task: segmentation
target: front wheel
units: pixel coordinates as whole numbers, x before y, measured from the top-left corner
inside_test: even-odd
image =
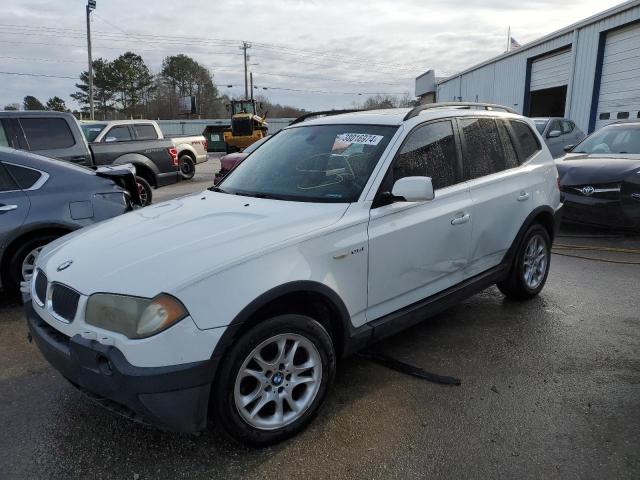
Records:
[[[153,195],[151,186],[147,180],[139,176],[135,176],[136,184],[140,198],[142,206],[143,207],[151,204]]]
[[[3,273],[4,288],[13,293],[17,293],[21,282],[29,279],[34,273],[37,259],[44,246],[57,238],[57,236],[51,235],[47,235],[39,237],[33,238],[23,243],[13,254],[8,262],[7,271]]]
[[[243,335],[230,349],[214,385],[211,398],[211,409],[214,422],[221,427],[226,434],[243,443],[255,446],[265,446],[279,442],[296,434],[310,422],[319,409],[335,376],[335,353],[330,336],[322,325],[310,317],[290,314],[273,317],[257,325]]]
[[[519,300],[524,300],[537,296],[544,286],[549,272],[551,249],[551,239],[546,229],[541,224],[534,224],[526,232],[514,259],[509,275],[505,280],[497,284],[499,290],[508,297]]]

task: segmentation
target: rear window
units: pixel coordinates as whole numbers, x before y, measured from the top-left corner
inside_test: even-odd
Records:
[[[5,163],[5,165],[10,174],[21,189],[29,189],[39,180],[42,175],[39,171],[33,169],[20,166],[8,163]]]
[[[503,170],[507,168],[503,148],[496,121],[492,118],[464,118],[460,120],[465,146],[463,154],[464,166],[464,176],[465,180],[469,180],[489,175]]]
[[[5,167],[3,163],[0,163],[0,192],[4,192],[16,190],[17,188],[16,184],[10,176]]]
[[[153,125],[147,124],[136,124],[133,126],[135,133],[136,137],[140,140],[144,140],[157,139],[158,137],[156,130]]]
[[[541,149],[540,145],[535,135],[529,126],[524,122],[516,120],[509,120],[514,134],[516,138],[516,145],[520,153],[520,164],[526,161]]]
[[[85,137],[88,142],[93,142],[104,128],[106,127],[106,124],[96,124],[90,123],[92,124],[81,124],[82,131]]]
[[[68,148],[75,144],[75,140],[66,120],[62,118],[21,118],[20,122],[28,143],[30,150],[48,150]]]

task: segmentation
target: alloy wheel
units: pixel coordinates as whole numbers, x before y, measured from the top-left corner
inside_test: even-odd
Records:
[[[530,239],[524,251],[523,268],[523,273],[524,281],[529,289],[534,290],[541,284],[545,276],[548,265],[548,260],[549,252],[545,241],[541,235],[533,235]]]
[[[322,382],[322,363],[320,354],[316,346],[308,339],[301,335],[288,333],[274,336],[264,341],[252,350],[242,363],[236,378],[234,390],[234,399],[235,405],[242,419],[252,427],[263,430],[275,430],[295,422],[306,412],[316,397]]]
[[[40,246],[35,248],[28,253],[24,259],[22,263],[21,268],[22,280],[28,280],[33,274],[35,269],[35,265],[38,257],[44,246]]]

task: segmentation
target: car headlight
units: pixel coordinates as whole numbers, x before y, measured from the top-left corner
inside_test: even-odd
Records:
[[[85,322],[91,325],[122,334],[131,339],[139,339],[148,337],[163,331],[186,317],[188,313],[180,301],[167,294],[161,294],[152,299],[113,294],[98,293],[90,296],[86,307]]]

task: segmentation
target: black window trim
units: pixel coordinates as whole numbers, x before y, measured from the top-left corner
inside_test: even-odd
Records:
[[[130,124],[117,124],[110,127],[104,135],[100,143],[120,143],[125,142],[132,141],[136,139],[134,130]],[[128,129],[131,138],[128,140],[118,140],[111,142],[107,142],[106,139],[111,131],[116,128],[124,128]]]
[[[538,137],[537,132],[532,129],[530,125],[526,121],[516,118],[503,118],[506,124],[507,131],[508,131],[511,137],[512,142],[515,148],[520,166],[523,166],[527,164],[542,150],[542,146]],[[532,135],[536,142],[537,146],[536,151],[528,157],[524,158],[520,143],[518,140],[517,136],[513,130],[511,122],[519,122],[523,124],[528,127]]]
[[[457,117],[441,117],[443,118],[432,119],[418,124],[411,128],[400,144],[386,170],[382,176],[372,203],[371,209],[375,209],[386,205],[385,203],[380,203],[380,197],[382,193],[382,188],[385,179],[410,136],[418,129],[427,125],[445,121],[448,121],[451,125],[454,137],[454,141],[456,146],[456,162],[455,167],[456,179],[456,183],[433,191],[435,199],[435,192],[441,192],[453,187],[456,187],[464,183],[462,156],[461,136],[458,130]]]
[[[0,190],[0,195],[7,193],[23,192],[22,191],[14,178],[5,166],[3,161],[0,161],[0,169],[13,184],[16,188],[11,190]]]
[[[9,165],[34,171],[40,174],[40,177],[28,188],[20,188],[19,184],[16,179],[5,166],[5,170],[18,188],[18,190],[13,191],[34,191],[39,189],[47,182],[50,177],[48,173],[38,169],[30,167],[20,164],[9,161],[4,161],[4,159],[1,163],[5,165]]]

